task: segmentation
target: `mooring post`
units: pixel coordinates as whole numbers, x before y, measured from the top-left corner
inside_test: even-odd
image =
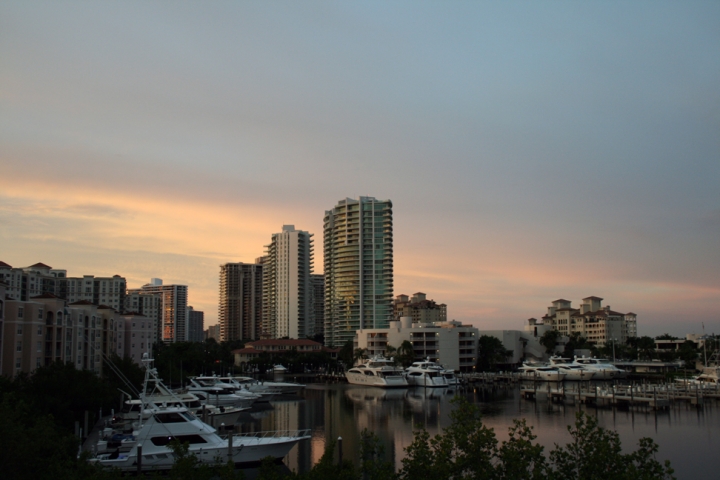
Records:
[[[232,462],[232,451],[233,435],[232,431],[231,431],[228,436],[228,461]],[[221,424],[224,425],[224,424],[225,423]]]
[[[89,415],[89,411],[86,410],[84,413],[84,426],[83,431],[86,437],[88,435],[88,431]]]
[[[137,447],[137,459],[136,463],[137,467],[137,473],[138,477],[141,474],[142,470],[142,445],[140,442]]]
[[[339,460],[338,461],[338,465],[342,465],[343,458],[343,454],[342,441],[343,443],[342,437],[338,437],[337,441],[338,445],[338,451],[339,455],[338,456]]]

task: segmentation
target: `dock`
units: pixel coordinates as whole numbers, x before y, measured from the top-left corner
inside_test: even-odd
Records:
[[[718,385],[678,384],[667,383],[663,384],[597,384],[589,382],[575,383],[570,385],[546,383],[536,383],[531,386],[522,386],[520,391],[521,397],[527,400],[540,401],[544,400],[556,403],[566,403],[618,407],[644,407],[655,410],[665,410],[676,404],[684,403],[693,406],[700,407],[704,405],[707,400],[720,400],[720,392]]]

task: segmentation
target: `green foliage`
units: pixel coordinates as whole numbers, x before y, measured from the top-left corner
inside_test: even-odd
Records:
[[[350,368],[353,364],[353,344],[352,340],[348,340],[341,349],[338,354],[338,359],[344,363],[347,368]]]
[[[553,466],[552,478],[559,480],[596,480],[615,479],[619,480],[646,479],[671,479],[674,472],[669,463],[661,464],[655,458],[658,447],[649,437],[640,440],[638,450],[629,454],[622,454],[619,436],[616,432],[601,428],[593,417],[577,413],[575,425],[567,427],[573,440],[564,447],[557,446],[550,454],[550,460]]]
[[[408,367],[413,363],[415,359],[415,355],[413,346],[411,342],[405,339],[398,348],[396,352],[397,352],[396,361],[404,367]]]
[[[547,459],[543,454],[543,447],[533,442],[536,437],[524,420],[516,421],[509,431],[509,439],[499,445],[493,430],[483,425],[477,407],[461,399],[455,398],[457,407],[451,415],[452,423],[442,433],[431,438],[425,430],[418,431],[402,462],[403,466],[398,476],[398,480],[415,480],[423,478],[484,479],[513,480],[517,479],[540,480],[584,480],[601,479],[618,480],[643,479],[671,479],[673,471],[668,461],[662,464],[655,459],[657,445],[649,438],[641,439],[638,450],[629,454],[622,453],[618,434],[599,427],[595,419],[579,413],[574,427],[568,427],[573,441],[564,447],[556,446]]]
[[[353,361],[352,365],[358,364],[367,358],[367,349],[362,348],[358,348],[354,350],[353,355]]]
[[[395,478],[395,473],[392,463],[384,460],[384,448],[376,435],[366,429],[361,432],[361,457],[360,474],[364,480],[383,480]]]
[[[477,365],[478,371],[493,371],[497,369],[497,365],[506,363],[508,358],[513,353],[505,348],[501,340],[493,336],[481,335],[478,340],[478,358]]]
[[[581,336],[579,332],[573,332],[569,337],[569,339],[565,346],[564,353],[565,357],[573,358],[575,354],[575,350],[580,349],[591,349],[594,347],[586,338]]]
[[[551,354],[553,353],[558,343],[558,341],[561,336],[558,330],[551,329],[545,332],[540,338],[539,343],[546,348],[546,353]]]

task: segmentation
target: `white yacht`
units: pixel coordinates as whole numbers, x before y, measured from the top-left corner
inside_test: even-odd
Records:
[[[566,373],[561,372],[556,366],[534,365],[526,363],[518,369],[524,378],[531,380],[559,382],[563,381],[566,377]]]
[[[356,366],[348,370],[345,374],[349,384],[381,387],[385,388],[394,387],[408,387],[408,381],[404,378],[402,369],[395,366],[393,359],[388,359],[381,355],[376,355],[364,363]]]
[[[188,387],[188,392],[194,394],[207,404],[218,406],[251,407],[260,397],[260,395],[256,395],[249,392],[244,393],[236,391],[234,387],[226,385],[218,385],[217,383],[209,381],[200,381],[195,378],[191,378],[191,383]]]
[[[235,394],[244,398],[255,395],[259,396],[254,403],[266,403],[273,399],[280,392],[270,388],[254,387],[252,389],[250,385],[239,383],[234,377],[228,376],[221,377],[213,375],[209,376],[195,377],[195,381],[202,385],[208,385],[227,389]]]
[[[169,442],[176,440],[189,444],[189,453],[195,455],[200,462],[211,464],[229,460],[236,464],[256,463],[269,456],[278,459],[284,458],[299,441],[310,438],[308,430],[289,432],[264,432],[254,433],[247,436],[234,434],[224,437],[219,436],[214,428],[202,422],[184,407],[169,407],[153,405],[147,402],[146,393],[150,375],[157,379],[157,372],[149,366],[150,361],[146,356],[143,360],[146,365],[145,385],[141,397],[144,409],[139,418],[137,427],[131,435],[125,435],[120,441],[124,449],[118,448],[110,453],[102,453],[89,460],[104,466],[114,467],[124,471],[135,471],[139,468],[143,471],[170,469],[176,460]]]
[[[191,393],[175,393],[168,389],[160,382],[150,379],[150,383],[154,383],[150,392],[146,394],[146,402],[155,407],[167,406],[186,407],[192,413],[201,418],[207,423],[213,426],[218,426],[222,424],[229,426],[235,425],[242,411],[248,410],[248,407],[219,407],[209,404],[203,404],[198,396]],[[128,396],[121,411],[113,419],[113,423],[130,422],[137,421],[143,408],[142,399],[133,399]]]
[[[259,381],[251,377],[243,376],[231,376],[232,380],[237,384],[244,386],[254,393],[256,388],[257,388],[270,390],[282,395],[289,394],[296,394],[300,391],[305,388],[304,384],[289,382]]]
[[[574,381],[586,381],[591,380],[596,373],[582,365],[574,364],[571,359],[557,356],[551,356],[549,365],[558,368],[561,372],[566,373],[565,380]]]
[[[448,382],[444,375],[445,369],[440,365],[428,359],[415,362],[405,370],[405,377],[409,385],[413,386],[436,387],[448,387]]]
[[[442,374],[445,379],[446,379],[446,383],[450,386],[458,386],[461,384],[460,380],[455,374],[454,370],[445,369]]]
[[[573,365],[580,365],[595,373],[592,379],[599,380],[619,379],[627,377],[627,372],[610,363],[609,360],[600,358],[575,357]]]

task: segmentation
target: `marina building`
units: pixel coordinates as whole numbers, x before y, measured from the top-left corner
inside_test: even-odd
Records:
[[[397,349],[405,340],[412,343],[416,360],[421,360],[427,358],[442,364],[447,368],[463,372],[472,372],[477,363],[477,341],[479,337],[479,330],[475,327],[462,324],[456,321],[428,323],[413,323],[411,317],[403,317],[399,320],[389,322],[389,328],[373,329],[361,329],[357,330],[354,342],[354,348],[366,349],[368,356],[379,354],[385,354],[388,345]]]
[[[263,259],[258,259],[258,263],[227,263],[220,266],[218,324],[220,328],[220,336],[219,341],[237,340],[241,339],[250,340],[259,339],[262,331],[263,310]]]
[[[281,232],[272,235],[270,244],[265,246],[266,254],[262,259],[262,289],[262,330],[263,338],[303,338],[315,335],[315,326],[311,277],[313,270],[313,233],[295,229],[294,225],[283,225]]]
[[[388,200],[378,200],[373,197],[361,197],[342,200],[331,210],[325,212],[324,223],[325,323],[324,327],[325,343],[330,346],[341,346],[355,337],[356,331],[368,329],[386,329],[393,317],[393,235],[392,202]]]

